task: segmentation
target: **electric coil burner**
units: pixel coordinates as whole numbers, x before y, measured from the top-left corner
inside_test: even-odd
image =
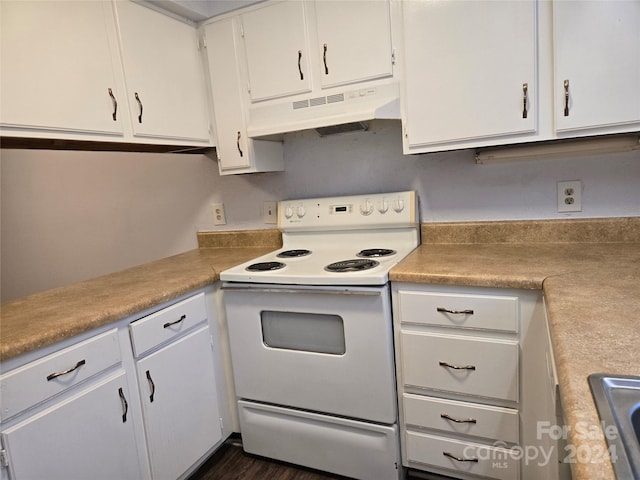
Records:
[[[278,270],[283,268],[287,265],[281,262],[272,261],[270,262],[260,262],[252,264],[246,267],[247,271],[257,272]]]
[[[375,248],[371,249],[360,250],[355,256],[368,258],[373,257],[381,257],[388,256],[396,254],[396,250],[381,248]]]
[[[362,259],[349,259],[351,260],[346,260],[335,262],[324,267],[326,271],[335,272],[354,272],[366,270],[374,268],[380,264],[376,260]]]
[[[281,201],[278,205],[278,226],[282,234],[282,248],[220,273],[226,313],[240,426],[244,451],[337,474],[344,477],[371,480],[398,480],[402,478],[394,357],[389,271],[419,244],[419,226],[415,191],[393,193]]]
[[[311,254],[311,251],[306,249],[294,249],[292,250],[286,250],[281,252],[276,255],[276,257],[281,258],[297,258],[309,255]]]

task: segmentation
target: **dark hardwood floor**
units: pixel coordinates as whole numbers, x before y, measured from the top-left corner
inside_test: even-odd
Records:
[[[210,458],[195,472],[187,480],[349,480],[348,478],[298,466],[245,453],[239,440],[231,439]],[[407,480],[457,480],[453,478],[425,472],[410,471],[407,475]]]
[[[232,441],[222,447],[193,474],[189,478],[189,480],[337,480],[346,478],[285,463],[245,453],[239,442]]]

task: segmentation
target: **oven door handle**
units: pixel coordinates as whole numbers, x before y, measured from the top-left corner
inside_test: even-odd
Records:
[[[285,288],[273,288],[238,285],[224,285],[220,288],[224,290],[237,291],[248,291],[258,293],[273,293],[296,294],[319,294],[342,295],[375,296],[381,296],[381,292],[373,290],[361,290],[339,289],[307,289]]]

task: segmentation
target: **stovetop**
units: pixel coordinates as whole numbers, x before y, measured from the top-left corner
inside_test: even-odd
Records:
[[[387,283],[389,270],[419,245],[419,223],[415,191],[405,192],[283,201],[278,204],[278,222],[283,238],[283,247],[275,251],[221,272],[220,277],[222,281],[298,285],[381,285]]]

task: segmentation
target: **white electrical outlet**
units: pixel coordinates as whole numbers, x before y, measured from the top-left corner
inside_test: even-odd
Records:
[[[214,225],[226,225],[226,217],[223,203],[212,203],[211,207],[214,218]]]
[[[562,181],[557,183],[557,211],[561,213],[570,212],[578,212],[582,211],[582,183],[579,179],[574,181]]]
[[[265,201],[263,205],[263,220],[265,224],[277,224],[277,203],[274,201]]]

